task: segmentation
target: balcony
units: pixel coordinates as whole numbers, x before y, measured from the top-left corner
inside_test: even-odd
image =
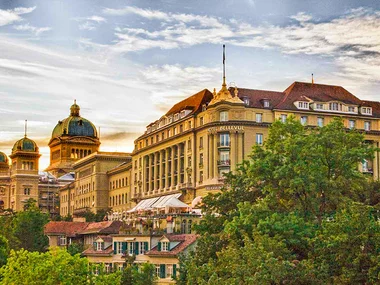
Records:
[[[217,145],[218,148],[230,148],[231,144],[230,141],[226,141],[228,142],[218,142]]]
[[[232,165],[231,164],[231,162],[228,158],[228,160],[218,160],[217,163],[219,167],[228,166]]]

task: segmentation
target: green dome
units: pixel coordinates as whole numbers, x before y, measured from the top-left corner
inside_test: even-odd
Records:
[[[17,141],[14,145],[12,149],[12,153],[16,152],[17,151],[36,152],[38,152],[38,147],[36,143],[32,140],[28,138],[25,135],[25,137]]]
[[[8,164],[8,159],[7,155],[2,152],[0,152],[0,163],[4,163]]]
[[[80,108],[75,102],[70,109],[70,116],[58,122],[58,123],[53,130],[52,134],[52,138],[63,136],[83,136],[95,138],[97,137],[96,127],[88,120],[80,116],[79,112]]]

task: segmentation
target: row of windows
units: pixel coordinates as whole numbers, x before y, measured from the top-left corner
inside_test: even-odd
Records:
[[[147,128],[147,133],[151,133],[150,132],[160,128],[185,117],[190,113],[191,113],[191,110],[183,110],[179,113],[177,113],[173,115],[169,115],[168,117],[164,117],[158,122],[148,127]]]
[[[91,150],[87,149],[71,149],[71,153],[70,157],[73,159],[79,159],[87,156],[91,154]]]
[[[354,113],[358,113],[358,107],[354,106],[347,106],[341,103],[336,102],[332,102],[327,104],[319,103],[314,103],[304,102],[300,101],[299,103],[298,101],[298,108],[301,109],[309,109],[310,106],[316,110],[321,110],[321,111],[325,110],[336,111]],[[359,111],[363,114],[371,115],[372,113],[372,108],[370,107],[361,107]]]
[[[127,197],[127,193],[123,194],[116,195],[109,197],[109,206],[115,206],[124,204],[128,202]]]
[[[128,178],[126,177],[124,178],[115,180],[111,181],[110,180],[109,186],[110,190],[117,189],[123,187],[128,186]]]
[[[67,194],[63,195],[61,197],[61,202],[68,202],[69,195]],[[74,193],[69,194],[71,195],[71,200],[75,199],[74,198]]]
[[[91,191],[94,191],[95,189],[95,182],[92,182],[92,186],[91,188],[91,183],[88,183],[80,186],[76,188],[77,194],[78,192],[78,195],[87,193]]]
[[[91,203],[91,198],[89,197],[78,199],[80,200],[75,201],[75,204],[76,208],[92,207],[90,206],[94,207],[95,203],[95,198],[96,197],[92,196],[92,201]]]
[[[23,161],[22,164],[22,170],[33,170],[34,168],[34,162],[28,161]]]

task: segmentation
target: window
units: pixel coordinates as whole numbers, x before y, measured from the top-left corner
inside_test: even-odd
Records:
[[[100,251],[104,249],[104,243],[102,242],[96,242],[96,251]]]
[[[262,122],[262,118],[263,114],[259,113],[256,113],[256,121],[257,123],[261,123]]]
[[[67,243],[67,237],[65,236],[59,236],[58,239],[58,245],[66,245]]]
[[[177,121],[179,118],[179,114],[178,113],[174,115],[174,121]]]
[[[203,148],[203,137],[200,137],[199,146],[199,148]]]
[[[342,104],[339,104],[335,102],[329,104],[330,110],[335,111],[342,111]]]
[[[202,183],[203,181],[203,171],[200,171],[199,182]]]
[[[303,125],[307,125],[307,116],[301,116],[301,124]]]
[[[200,160],[199,164],[202,165],[203,165],[203,158],[204,156],[202,152],[200,155]]]
[[[24,188],[24,195],[30,195],[31,192],[29,187],[25,187],[27,188]]]
[[[183,125],[181,123],[180,128],[180,133],[184,132],[183,131]]]
[[[220,146],[230,146],[230,135],[228,134],[220,134]]]
[[[245,105],[248,106],[250,105],[250,101],[248,97],[244,97],[243,100]]]
[[[223,165],[229,165],[229,155],[230,155],[229,151],[221,151],[220,154],[220,163]]]
[[[349,120],[349,129],[351,129],[355,128],[355,120]]]
[[[154,142],[154,140],[152,136],[151,138],[151,144],[155,143]]]
[[[228,112],[226,111],[221,111],[220,114],[220,121],[228,121]]]
[[[161,251],[169,251],[169,242],[162,242],[161,245]]]
[[[167,265],[166,272],[166,278],[171,278],[173,275],[173,265]]]
[[[269,108],[270,106],[269,100],[264,100],[263,103],[263,105],[265,108]]]
[[[177,128],[175,126],[173,129],[173,135],[176,135],[177,133]]]
[[[309,107],[309,103],[307,102],[298,102],[298,108],[303,109],[308,109]]]
[[[204,123],[203,117],[200,117],[200,125],[201,127]]]
[[[348,112],[355,112],[355,107],[351,106],[348,107]]]
[[[161,140],[164,140],[165,136],[165,133],[163,131],[161,134]]]
[[[170,128],[167,132],[167,137],[170,137],[171,136],[171,132]]]
[[[362,115],[363,114],[367,114],[371,115],[372,113],[372,109],[369,107],[362,107],[361,110]]]
[[[191,129],[192,127],[192,122],[190,121],[188,121],[188,129]]]
[[[285,114],[281,114],[281,120],[284,124],[285,123],[287,119],[287,115]]]
[[[135,243],[133,242],[129,242],[128,245],[128,249],[129,255],[133,255],[135,250]]]
[[[315,108],[315,109],[319,110],[323,110],[323,104],[319,103],[316,103]]]
[[[263,134],[259,133],[257,133],[256,136],[256,144],[261,145],[263,144]]]
[[[362,163],[362,172],[368,172],[368,161],[366,160],[365,159]]]
[[[145,142],[145,146],[148,146],[148,139],[146,139]]]
[[[365,121],[364,123],[364,127],[365,131],[370,131],[371,127],[370,122],[369,121]]]
[[[322,117],[318,117],[317,120],[317,126],[319,127],[323,127],[324,125],[324,118]]]

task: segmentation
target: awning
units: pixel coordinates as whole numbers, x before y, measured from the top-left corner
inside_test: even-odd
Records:
[[[178,194],[174,194],[151,198],[140,201],[135,207],[130,210],[126,212],[131,213],[141,210],[150,210],[156,208],[174,207],[176,208],[181,207],[179,208],[189,207],[188,205],[184,203],[177,199],[181,196],[181,193],[176,193]]]

